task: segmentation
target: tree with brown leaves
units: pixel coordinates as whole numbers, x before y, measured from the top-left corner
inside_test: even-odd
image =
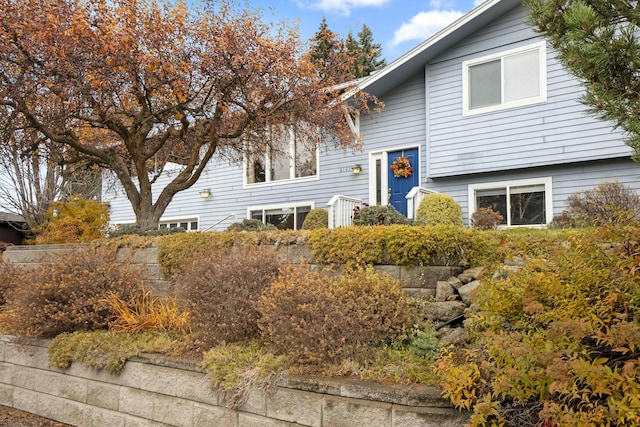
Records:
[[[183,2],[158,2],[150,0],[0,0],[0,115],[17,115],[43,138],[75,154],[69,158],[98,165],[111,171],[118,179],[132,205],[139,227],[154,227],[175,194],[193,186],[214,155],[226,155],[238,160],[256,150],[276,150],[286,142],[282,135],[294,129],[310,144],[317,144],[320,135],[331,135],[331,142],[344,147],[353,145],[356,141],[344,117],[346,109],[337,92],[329,90],[304,50],[296,31],[283,24],[277,27],[261,22],[258,12],[234,9],[228,1],[209,2],[190,8]],[[152,185],[168,164],[180,165],[169,183],[156,194],[152,194]],[[369,98],[363,95],[350,98],[350,109],[366,110]],[[4,137],[0,128],[0,143],[5,143]]]

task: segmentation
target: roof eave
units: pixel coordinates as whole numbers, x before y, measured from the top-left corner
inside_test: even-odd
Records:
[[[409,51],[385,67],[361,81],[358,88],[374,95],[379,96],[395,85],[399,77],[409,77],[424,67],[428,61],[495,19],[519,4],[521,0],[487,0],[472,10]]]

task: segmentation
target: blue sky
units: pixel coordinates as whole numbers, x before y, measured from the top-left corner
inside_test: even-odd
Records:
[[[313,36],[318,29],[323,17],[326,17],[329,28],[344,38],[351,29],[355,36],[364,23],[371,29],[376,42],[381,44],[383,49],[382,55],[389,63],[482,2],[481,0],[277,0],[246,0],[250,6],[262,9],[265,21],[284,19],[291,21],[298,21],[302,38],[306,40]]]

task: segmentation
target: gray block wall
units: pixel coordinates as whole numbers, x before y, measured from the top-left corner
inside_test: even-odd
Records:
[[[154,357],[138,358],[128,361],[122,373],[116,376],[104,371],[97,371],[76,362],[67,370],[48,367],[47,340],[32,340],[20,343],[8,336],[0,336],[0,404],[36,414],[75,426],[90,427],[140,427],[163,426],[198,427],[202,426],[229,427],[288,427],[292,426],[337,427],[367,426],[372,427],[448,427],[461,426],[469,420],[468,415],[452,408],[448,402],[441,398],[437,389],[429,387],[405,387],[374,384],[356,380],[318,379],[303,377],[292,377],[280,381],[272,395],[259,390],[251,390],[247,402],[236,410],[227,409],[221,403],[221,398],[211,387],[206,374],[190,363]]]
[[[375,266],[378,271],[383,271],[398,279],[403,283],[403,287],[409,295],[429,298],[435,295],[437,281],[445,280],[462,272],[462,268],[455,266],[434,265],[430,266],[409,266],[409,267],[388,264]],[[130,262],[145,269],[149,275],[154,293],[160,295],[168,293],[169,281],[162,275],[157,256],[157,249],[155,246],[146,248],[119,248],[116,256],[117,260]],[[86,245],[76,245],[45,245],[23,246],[10,246],[3,254],[3,260],[17,265],[37,267],[44,257],[63,256]],[[303,259],[310,263],[310,268],[323,270],[326,266],[318,264],[314,264],[310,246],[294,244],[291,245],[281,245],[276,248],[276,253],[284,260],[294,264],[299,264]],[[341,269],[332,269],[332,274],[339,274]]]

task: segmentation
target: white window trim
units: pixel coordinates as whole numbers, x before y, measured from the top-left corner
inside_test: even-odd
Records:
[[[507,224],[502,227],[515,228],[543,228],[548,226],[553,220],[553,206],[552,183],[552,177],[545,177],[543,178],[537,178],[516,180],[492,182],[474,184],[470,184],[468,188],[469,220],[476,209],[476,191],[498,188],[505,188],[508,194],[509,187],[537,185],[545,185],[545,209],[546,213],[545,224],[523,225],[508,225],[509,218],[506,218]],[[510,206],[507,202],[507,208],[508,216],[510,213]]]
[[[247,180],[248,158],[245,153],[243,157],[243,188],[254,188],[287,184],[309,181],[314,181],[319,180],[320,174],[320,164],[319,159],[320,151],[318,145],[316,148],[316,174],[311,176],[299,177],[277,180],[253,183],[248,183]],[[290,129],[289,136],[289,148],[288,152],[290,161],[289,170],[289,176],[295,176],[295,139],[293,129]],[[271,163],[272,159],[270,153],[266,152],[265,155],[265,173],[271,169]]]
[[[463,116],[469,116],[497,111],[545,102],[547,99],[547,72],[546,49],[546,43],[544,41],[486,56],[462,62]],[[469,68],[473,66],[501,59],[505,57],[538,48],[539,54],[540,80],[540,95],[506,103],[504,101],[499,104],[486,107],[471,109],[469,107]],[[501,82],[504,82],[503,77],[505,72],[501,71]],[[504,89],[501,94],[504,98]]]
[[[282,209],[296,208],[303,207],[310,207],[311,210],[315,208],[315,201],[302,201],[304,202],[283,203],[277,204],[263,205],[251,206],[247,207],[246,218],[251,219],[251,212],[261,210],[263,213],[263,222],[264,224],[265,211],[269,210]],[[294,229],[296,229],[295,226],[295,220],[294,223]]]
[[[186,231],[190,232],[195,231],[200,231],[202,225],[199,215],[195,215],[191,216],[171,217],[164,217],[159,220],[158,227],[162,224],[176,223],[187,222],[189,225]],[[199,222],[198,223],[198,230],[191,230],[191,222],[195,221]]]
[[[381,178],[380,176],[381,184],[381,206],[386,206],[388,203],[387,191],[388,183],[388,170],[387,161],[388,151],[382,152],[369,153],[369,205],[376,205],[376,160],[381,160]]]

